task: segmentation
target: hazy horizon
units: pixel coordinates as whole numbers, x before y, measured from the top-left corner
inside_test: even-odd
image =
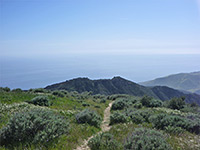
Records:
[[[87,77],[91,79],[110,79],[115,76],[119,76],[137,83],[172,74],[181,73],[185,73],[189,72],[200,71],[200,55],[113,55],[96,55],[75,55],[55,57],[40,57],[36,58],[28,57],[24,58],[16,57],[12,57],[4,59],[1,59],[0,63],[2,64],[0,77],[1,81],[0,86],[7,86],[11,88],[19,88],[26,89],[44,87],[51,84],[65,81],[71,79],[79,77]],[[149,63],[143,63],[143,61],[147,62]]]

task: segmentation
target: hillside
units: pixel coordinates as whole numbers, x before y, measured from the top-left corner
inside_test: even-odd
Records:
[[[51,91],[40,88],[38,89],[32,89],[25,91],[18,89],[11,90],[8,88],[0,88],[0,150],[33,150],[37,149],[44,150],[53,150],[57,149],[62,150],[136,150],[153,150],[157,149],[172,150],[200,150],[200,106],[185,103],[182,98],[171,99],[170,101],[163,101],[146,96],[142,97],[137,97],[123,94],[123,95],[118,94],[106,96],[104,95],[93,95],[89,92],[78,93],[76,92],[68,92],[64,90],[58,91]],[[153,89],[160,91],[163,87]],[[163,90],[167,90],[165,86]]]
[[[186,98],[186,102],[190,103],[195,102],[200,105],[200,96],[195,94],[186,94],[177,90],[171,89],[173,88],[163,87],[145,87],[128,80],[124,79],[120,77],[115,77],[111,79],[109,79],[91,80],[87,78],[78,78],[70,80],[68,80],[64,82],[51,85],[46,87],[45,89],[50,90],[59,90],[76,91],[80,93],[85,92],[85,91],[90,92],[90,91],[94,94],[102,94],[106,95],[119,94],[127,94],[137,96],[141,96],[146,95],[161,99],[162,100],[168,100],[172,98],[172,97],[176,97],[185,96]]]
[[[80,93],[87,91],[90,92],[90,91],[94,94],[102,94],[106,95],[117,94],[129,94],[137,96],[142,96],[145,94],[152,96],[156,96],[151,90],[143,86],[137,84],[133,82],[127,80],[120,77],[115,77],[111,79],[109,79],[91,80],[87,78],[78,78],[66,81],[66,82],[59,83],[48,86],[44,89],[51,90],[59,90],[76,91]]]
[[[167,86],[176,89],[190,92],[200,94],[200,70],[199,72],[185,73],[183,73],[171,75],[153,80],[140,83],[141,85],[148,86]]]

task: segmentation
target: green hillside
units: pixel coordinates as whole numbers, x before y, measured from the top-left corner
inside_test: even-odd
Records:
[[[142,96],[145,94],[147,94],[151,96],[155,96],[153,92],[149,89],[143,86],[141,86],[133,82],[127,80],[120,77],[115,77],[111,79],[109,79],[91,80],[87,78],[78,78],[70,80],[60,83],[51,85],[46,87],[45,89],[52,90],[59,90],[76,91],[80,93],[83,92],[87,91],[90,92],[90,91],[94,94],[103,94],[107,95],[116,94],[131,94],[137,96]]]
[[[43,150],[127,150],[152,150],[156,149],[173,150],[200,150],[200,108],[198,105],[185,103],[184,98],[173,98],[168,101],[163,101],[148,96],[138,97],[122,94],[109,95],[107,96],[98,94],[96,95],[91,95],[91,92],[77,93],[79,92],[69,92],[64,90],[56,91],[51,91],[44,89],[32,89],[25,91],[18,89],[12,91],[8,88],[0,88],[0,150],[34,150],[38,149]]]
[[[142,96],[146,95],[163,100],[168,100],[174,97],[186,96],[186,102],[190,103],[195,102],[200,105],[200,96],[195,94],[186,94],[177,90],[171,89],[173,88],[163,87],[152,87],[154,88],[142,86],[133,82],[120,77],[115,77],[111,79],[109,79],[91,80],[87,78],[78,78],[70,80],[64,82],[51,85],[46,87],[45,89],[50,90],[59,90],[76,91],[80,93],[83,92],[91,92],[94,94],[102,94],[106,95],[117,94],[127,94],[135,96]]]
[[[200,94],[200,72],[194,72],[192,73],[183,73],[171,75],[153,80],[145,82],[140,83],[141,85],[148,86],[167,86],[176,89],[190,92]]]

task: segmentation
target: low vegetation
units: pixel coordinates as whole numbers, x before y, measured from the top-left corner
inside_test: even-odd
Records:
[[[45,142],[46,144],[50,142],[61,135],[65,134],[68,132],[69,128],[69,124],[64,117],[58,114],[56,114],[52,111],[43,109],[36,108],[28,111],[24,112],[15,113],[9,120],[6,126],[3,127],[0,131],[0,145],[3,145],[7,147],[10,147],[14,145],[19,145],[20,143],[27,144],[35,144]]]
[[[26,102],[28,103],[41,106],[50,106],[51,104],[51,103],[47,96],[38,96],[34,98],[29,101]]]
[[[156,149],[175,150],[179,149],[184,150],[200,150],[200,107],[195,104],[186,104],[184,97],[174,98],[168,101],[163,101],[148,96],[138,97],[122,94],[118,94],[106,96],[98,94],[94,95],[90,92],[77,93],[76,91],[70,92],[63,90],[55,91],[51,91],[44,89],[32,89],[25,91],[18,89],[11,90],[8,88],[0,88],[0,150],[15,149],[46,149],[50,150],[57,149],[66,149],[73,150],[85,140],[92,136],[88,143],[91,150],[142,150],[151,150]],[[109,131],[101,133],[101,126],[104,115],[104,111],[112,101],[114,101],[111,110],[110,120],[109,124],[113,127]]]
[[[112,125],[118,123],[125,123],[127,120],[127,118],[123,113],[119,112],[114,112],[110,117],[110,125]]]
[[[71,150],[75,148],[79,144],[81,144],[83,140],[100,131],[99,127],[103,116],[103,112],[108,105],[109,101],[106,96],[101,95],[101,97],[95,97],[89,92],[85,92],[80,94],[76,92],[58,91],[64,95],[62,97],[54,92],[43,89],[31,89],[27,91],[17,90],[10,90],[6,88],[0,88],[0,149],[50,149],[67,149]],[[88,114],[92,117],[86,122],[80,124],[76,119],[84,114],[83,112],[86,112],[86,117]],[[87,109],[87,111],[83,110]]]
[[[117,142],[110,133],[103,133],[96,135],[96,136],[89,140],[88,144],[91,150],[120,150],[120,146],[118,142],[117,144]]]
[[[76,119],[77,123],[83,124],[84,123],[88,123],[88,124],[96,127],[100,127],[100,125],[102,120],[101,116],[96,113],[96,112],[89,109],[84,109],[84,110],[80,112],[76,115]]]
[[[137,128],[134,132],[130,133],[130,134],[126,139],[124,145],[124,149],[127,150],[171,150],[171,146],[167,143],[167,135],[166,137],[163,133],[153,129],[143,128]]]
[[[200,147],[199,141],[200,143],[200,125],[200,109],[197,105],[185,104],[184,97],[176,98],[172,98],[171,100],[163,102],[157,99],[151,97],[146,96],[139,98],[139,97],[132,98],[127,97],[125,98],[117,98],[113,104],[112,113],[110,117],[110,124],[113,126],[109,132],[114,138],[121,146],[121,149],[134,150],[142,150],[164,149],[168,150],[173,149],[181,149],[186,150],[191,149],[198,150]],[[184,140],[180,136],[186,136],[191,137]]]

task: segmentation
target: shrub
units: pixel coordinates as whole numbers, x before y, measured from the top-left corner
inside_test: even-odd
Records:
[[[164,103],[160,100],[156,99],[152,99],[152,101],[150,103],[149,107],[161,107],[163,104]]]
[[[182,112],[186,112],[184,113],[191,112],[196,113],[198,111],[198,107],[193,107],[189,104],[183,106],[185,107],[179,110]]]
[[[126,112],[126,115],[130,117],[132,121],[133,122],[138,124],[144,122],[149,122],[149,117],[153,114],[154,114],[152,110],[147,109],[141,110],[128,109]]]
[[[50,106],[51,104],[50,99],[49,101],[48,97],[44,96],[38,96],[34,98],[30,101],[27,101],[27,102],[35,105],[44,106]]]
[[[15,88],[17,89],[13,89],[12,92],[23,92],[23,90],[19,88]]]
[[[151,97],[147,96],[143,96],[141,100],[140,100],[143,106],[150,107],[161,107],[162,105],[162,101],[160,100],[154,99]]]
[[[101,98],[100,103],[105,103],[106,101],[106,99],[102,99]]]
[[[189,131],[192,132],[197,133],[195,134],[200,134],[200,115],[196,114],[191,114],[193,113],[189,114],[185,117],[189,120],[190,124],[190,128]]]
[[[192,107],[198,107],[199,105],[195,102],[193,102],[189,105]]]
[[[117,123],[125,123],[127,121],[127,117],[122,113],[118,112],[113,112],[115,113],[111,114],[110,119],[110,125]]]
[[[65,96],[63,92],[59,91],[53,91],[53,93],[52,94],[59,97],[64,97]]]
[[[130,116],[130,117],[132,121],[133,122],[137,124],[139,124],[146,121],[145,120],[139,113],[132,113]]]
[[[61,93],[65,94],[69,94],[68,91],[64,90],[60,90]]]
[[[150,120],[154,127],[158,129],[163,129],[161,130],[165,129],[165,127],[169,126],[176,127],[180,127],[185,129],[188,128],[189,124],[190,123],[186,122],[184,118],[179,116],[171,115],[163,114],[160,114],[156,115],[152,116],[151,115]]]
[[[149,106],[152,99],[151,97],[145,95],[145,96],[142,97],[141,100],[140,100],[143,106]]]
[[[133,106],[133,107],[138,109],[142,108],[142,104],[140,103],[135,103]]]
[[[137,103],[139,101],[137,99],[133,98],[129,98],[128,100],[133,104]]]
[[[166,142],[166,137],[160,132],[152,129],[138,128],[133,132],[125,139],[124,148],[126,150],[171,150],[171,149],[170,145]]]
[[[88,145],[89,146],[91,150],[119,150],[119,146],[120,147],[116,140],[113,139],[113,135],[112,135],[108,133],[101,133],[89,140]]]
[[[124,100],[126,99],[120,99],[116,100],[113,104],[111,109],[114,110],[121,110],[127,105],[127,101]]]
[[[182,97],[178,98],[173,98],[169,101],[168,108],[174,109],[178,109],[179,110],[183,108],[184,108],[185,104],[186,104],[184,100],[185,100],[185,97]]]
[[[185,130],[180,127],[167,126],[167,128],[166,126],[164,130],[169,133],[173,134],[178,135],[184,132]]]
[[[92,96],[94,97],[93,98],[97,99],[101,99],[105,98],[105,95],[97,94]]]
[[[11,146],[17,145],[21,143],[28,143],[26,144],[35,143],[45,143],[50,141],[58,137],[63,134],[67,133],[69,126],[68,122],[61,116],[49,110],[39,109],[40,108],[36,108],[29,110],[29,111],[16,113],[15,115],[11,117],[7,125],[0,130],[0,145]]]
[[[93,106],[96,108],[102,108],[98,105]]]
[[[121,98],[127,98],[131,96],[124,94],[113,94],[115,95],[108,96],[107,99],[110,100],[115,100]]]
[[[102,120],[101,116],[97,114],[97,113],[93,111],[88,109],[84,109],[84,110],[77,114],[76,117],[76,121],[81,124],[85,123],[89,123],[88,124],[96,127],[100,127],[101,122]]]
[[[6,87],[0,87],[0,91],[9,92],[10,92],[10,88]]]
[[[187,118],[175,115],[157,114],[159,115],[155,115],[151,117],[150,116],[150,120],[155,128],[164,130],[165,128],[169,126],[172,127],[179,127],[186,130],[190,132],[195,132],[193,133],[199,134],[200,132],[200,120],[194,116],[193,115],[187,116]]]
[[[87,107],[85,106],[89,106],[91,105],[85,102],[84,103],[83,101],[82,106]]]
[[[38,89],[33,89],[33,92],[36,93],[47,93],[48,91],[48,90],[41,88],[36,88]]]

